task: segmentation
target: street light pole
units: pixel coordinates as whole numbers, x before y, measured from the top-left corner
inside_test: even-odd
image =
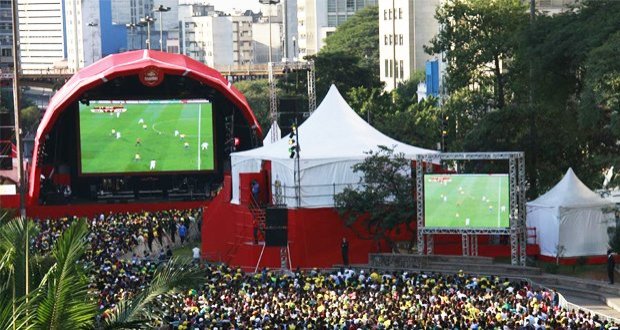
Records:
[[[159,12],[159,18],[160,24],[159,22],[160,30],[160,41],[159,39],[160,45],[160,51],[163,51],[163,26],[162,13],[170,11],[172,9],[169,7],[165,7],[164,5],[160,5],[155,11]]]
[[[130,35],[130,41],[128,46],[128,50],[133,50],[134,42],[135,42],[134,37],[134,31],[137,26],[135,23],[127,23],[126,26],[130,31],[129,37]]]
[[[272,12],[271,14],[272,9],[271,5],[280,3],[280,0],[259,0],[259,3],[263,4],[267,4],[269,9],[268,19],[269,31],[269,47],[268,51],[269,63],[273,62],[272,61],[272,37],[271,16]]]
[[[152,49],[151,48],[150,37],[150,24],[154,22],[155,20],[154,18],[148,15],[141,19],[141,22],[146,24],[147,28],[147,36],[146,45],[148,50]]]
[[[96,28],[98,27],[98,23],[96,22],[91,22],[87,25],[92,28],[93,28],[91,35],[91,49],[92,59],[91,64],[95,62],[95,36]]]

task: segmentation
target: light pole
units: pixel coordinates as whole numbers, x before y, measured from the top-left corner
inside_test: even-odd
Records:
[[[147,34],[146,45],[148,50],[152,49],[151,48],[150,37],[150,24],[154,22],[155,20],[156,19],[148,15],[143,18],[140,19],[141,23],[146,24],[147,28]]]
[[[159,12],[159,18],[160,24],[159,22],[160,30],[160,41],[159,39],[160,45],[160,51],[163,51],[163,26],[162,13],[170,11],[172,9],[169,7],[165,7],[164,5],[160,5],[155,11]]]
[[[269,41],[268,58],[270,64],[272,61],[272,40],[271,19],[271,5],[273,4],[277,4],[281,1],[279,0],[259,0],[259,3],[269,5],[268,23],[269,27]]]
[[[95,36],[96,28],[98,27],[98,23],[96,22],[91,22],[87,24],[87,25],[92,28],[91,39],[91,49],[92,59],[91,64],[95,62]]]
[[[127,23],[125,27],[131,31],[129,34],[130,38],[130,43],[129,41],[130,47],[128,44],[128,50],[133,50],[134,46],[134,41],[135,43],[134,36],[134,31],[137,26],[135,23]]]

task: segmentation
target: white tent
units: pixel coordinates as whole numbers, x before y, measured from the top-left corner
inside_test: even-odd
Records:
[[[273,142],[281,139],[281,130],[277,122],[273,122],[269,130],[265,136],[263,140],[263,145],[267,145],[272,143]]]
[[[615,226],[613,213],[604,212],[604,210],[613,207],[613,203],[606,201],[580,181],[573,171],[569,168],[562,180],[546,193],[534,200],[527,203],[527,227],[535,227],[537,239],[542,255],[553,257],[558,256],[558,248],[560,257],[571,257],[601,255],[605,255],[607,250],[609,240],[607,230],[609,226]]]
[[[433,151],[405,144],[388,137],[371,126],[356,114],[341,96],[336,87],[332,85],[324,100],[308,119],[297,129],[300,148],[300,207],[333,207],[333,195],[342,191],[348,185],[354,185],[359,182],[360,174],[353,172],[352,166],[364,160],[370,150],[378,150],[378,144],[389,147],[413,160],[417,154],[435,153]],[[285,137],[274,143],[255,149],[231,154],[233,189],[232,203],[239,203],[239,173],[259,172],[262,160],[271,160],[272,186],[277,179],[282,185],[284,201],[289,207],[298,207],[294,187],[296,186],[294,175],[295,160],[289,157],[289,138]]]

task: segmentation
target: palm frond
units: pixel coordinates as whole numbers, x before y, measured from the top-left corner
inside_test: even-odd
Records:
[[[96,307],[94,303],[88,300],[88,282],[83,269],[78,262],[85,252],[87,243],[85,239],[88,233],[86,221],[82,219],[72,224],[57,240],[52,251],[52,255],[56,261],[45,276],[40,287],[42,297],[37,309],[36,322],[36,328],[55,329],[80,329],[92,327],[96,313]]]
[[[142,328],[147,326],[146,323],[154,318],[148,311],[148,304],[155,300],[157,296],[171,291],[175,289],[198,285],[204,278],[202,271],[197,268],[192,266],[189,259],[176,257],[161,265],[156,271],[150,284],[144,290],[128,301],[124,301],[118,304],[106,320],[105,319],[104,329],[135,328]]]
[[[17,218],[4,222],[0,227],[0,271],[3,274],[1,278],[6,281],[11,281],[14,283],[15,297],[23,297],[26,293],[26,255],[27,247],[29,250],[29,238],[37,235],[38,231],[37,227],[30,221],[24,218]]]
[[[10,285],[4,284],[0,286],[0,329],[31,329],[33,326],[31,321],[34,314],[28,312],[29,308],[24,297],[17,298],[13,301],[12,290]]]

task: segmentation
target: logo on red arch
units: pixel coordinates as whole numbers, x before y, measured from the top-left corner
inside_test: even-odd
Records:
[[[164,73],[158,68],[153,66],[150,66],[143,69],[139,74],[139,78],[142,84],[149,87],[153,87],[158,86],[162,82],[164,77]]]

